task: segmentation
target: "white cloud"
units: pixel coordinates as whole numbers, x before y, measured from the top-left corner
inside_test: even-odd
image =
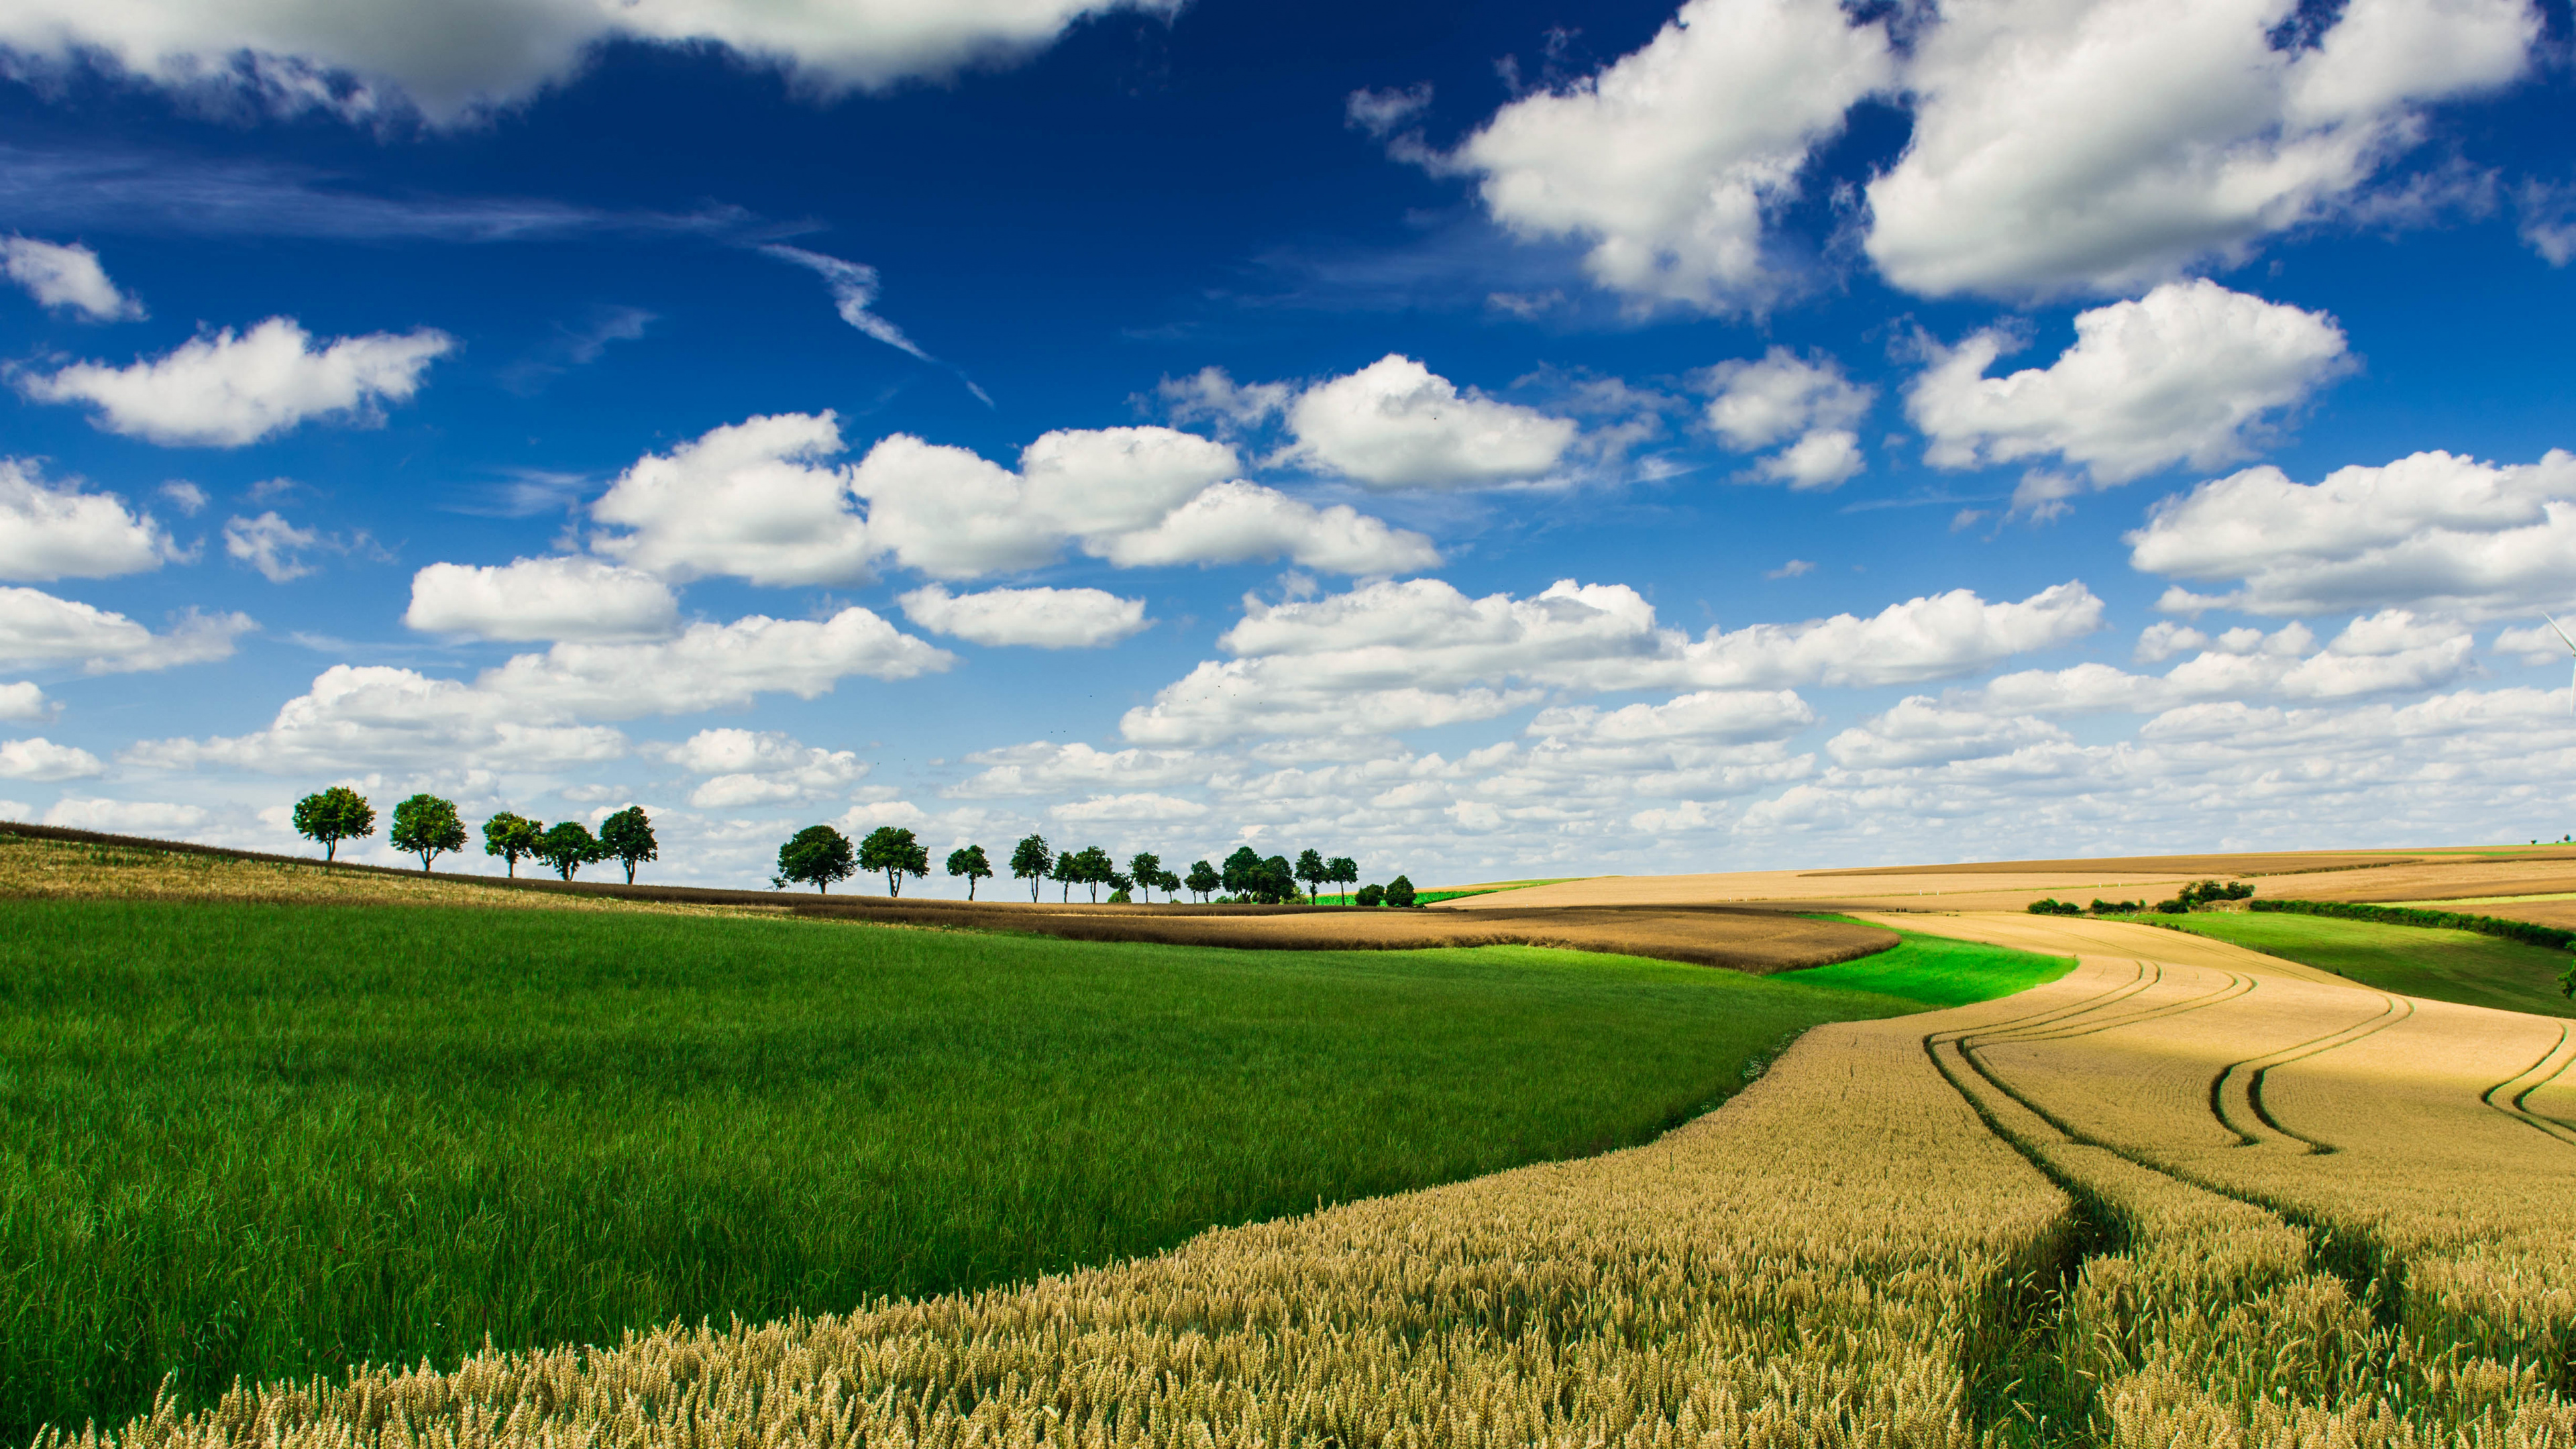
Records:
[[[2131,674],[2098,662],[2056,671],[2027,671],[2001,676],[1979,689],[1944,700],[1943,705],[1998,715],[2110,712],[2149,713],[2215,701],[2259,699],[2325,701],[2414,692],[2458,683],[2474,671],[2474,637],[2454,623],[2401,610],[2386,610],[2354,619],[2321,651],[2311,630],[2295,622],[2269,634],[2254,628],[2233,628],[2212,639],[2197,630],[2159,624],[2143,635],[2137,657],[2151,663],[2196,650],[2162,676]]]
[[[804,745],[783,733],[722,728],[703,730],[685,741],[659,750],[664,759],[691,772],[708,776],[688,797],[690,806],[702,809],[726,809],[802,802],[843,794],[867,774],[870,767],[849,751],[829,751]]]
[[[209,765],[288,775],[381,768],[416,769],[477,768],[523,772],[612,759],[627,753],[626,739],[613,728],[572,724],[559,712],[464,682],[429,678],[406,668],[336,665],[316,677],[306,693],[285,703],[267,729],[240,737],[141,741],[121,754],[132,765],[183,770]]]
[[[1756,465],[1751,476],[1785,482],[1798,489],[1831,489],[1866,467],[1853,427],[1866,415],[1874,390],[1849,382],[1837,361],[1827,356],[1802,357],[1787,347],[1773,346],[1761,359],[1732,361],[1705,370],[1695,380],[1712,395],[1704,415],[1709,426],[1735,451],[1751,453],[1794,438],[1789,447]]]
[[[1097,797],[1055,805],[1049,812],[1056,819],[1071,825],[1119,824],[1157,824],[1201,819],[1210,813],[1207,805],[1173,796],[1153,793],[1134,793]]]
[[[104,773],[105,767],[96,756],[80,748],[55,744],[40,736],[0,742],[0,778],[45,782],[97,776]]]
[[[2159,286],[2145,297],[2086,311],[2075,319],[2077,342],[2050,366],[1990,379],[1985,370],[2012,345],[2003,331],[1983,331],[1941,355],[1907,390],[1907,413],[1929,439],[1926,461],[1943,468],[1975,468],[2053,455],[2085,468],[2098,486],[2118,483],[2181,462],[2207,468],[2246,455],[2260,439],[2264,416],[2294,406],[2345,366],[2345,339],[2330,317],[2260,300],[2201,280]],[[2073,487],[2071,481],[2047,478],[2016,506],[2046,505]]]
[[[1540,479],[1556,469],[1580,433],[1576,422],[1489,398],[1472,388],[1464,392],[1414,359],[1391,353],[1363,370],[1308,387],[1287,410],[1297,454],[1312,465],[1375,489],[1464,487]]]
[[[807,700],[831,691],[839,680],[854,675],[892,681],[948,669],[955,656],[899,631],[868,609],[852,606],[823,621],[789,621],[754,615],[725,624],[695,623],[668,641],[644,643],[558,642],[547,653],[519,655],[480,676],[476,689],[584,718],[617,719],[748,705],[760,693],[790,693]]]
[[[1288,383],[1237,384],[1223,368],[1208,366],[1185,378],[1164,377],[1158,385],[1158,397],[1174,422],[1208,421],[1221,429],[1249,429],[1285,413],[1295,391]]]
[[[1129,794],[1145,787],[1205,781],[1209,767],[1204,758],[1191,751],[1101,750],[1082,742],[1060,744],[1041,742],[974,753],[967,762],[986,767],[946,793],[959,798],[989,798],[1054,793],[1071,789],[1099,790],[1124,786]]]
[[[1734,744],[1781,740],[1817,722],[1815,710],[1791,690],[1770,691],[1697,691],[1657,704],[1637,704],[1606,711],[1593,706],[1558,707],[1541,711],[1527,728],[1527,734],[1599,744],[1622,744],[1678,741]]]
[[[1887,37],[1878,23],[1854,27],[1834,0],[1688,0],[1650,43],[1579,84],[1513,101],[1458,147],[1445,165],[1477,174],[1484,203],[1497,222],[1524,238],[1574,237],[1591,242],[1585,266],[1598,283],[1645,302],[1675,302],[1713,310],[1760,305],[1782,286],[1763,244],[1765,215],[1795,197],[1797,178],[1813,145],[1840,130],[1848,106],[1895,79]]]
[[[157,492],[186,516],[193,517],[202,512],[210,500],[205,490],[195,483],[184,480],[172,480],[161,485]]]
[[[209,822],[209,813],[201,807],[180,803],[117,800],[98,798],[64,797],[47,810],[42,823],[49,826],[99,832],[166,836],[198,829]]]
[[[1261,485],[1234,480],[1209,486],[1151,528],[1097,540],[1096,554],[1121,567],[1227,563],[1280,558],[1300,566],[1359,577],[1382,577],[1436,566],[1442,558],[1429,539],[1418,533],[1394,528],[1345,504],[1318,508]]]
[[[2078,583],[2061,584],[2018,603],[1989,604],[1966,590],[1894,604],[1870,620],[1845,615],[1794,625],[1757,625],[1731,632],[1713,628],[1699,640],[1657,624],[1653,606],[1629,587],[1561,581],[1536,596],[1469,598],[1439,579],[1370,585],[1325,599],[1271,605],[1247,598],[1244,619],[1217,641],[1236,659],[1205,662],[1121,719],[1121,733],[1134,742],[1158,745],[1210,744],[1248,734],[1367,736],[1489,718],[1563,690],[1590,692],[1663,687],[1762,689],[1805,683],[1864,686],[1918,681],[1973,672],[2010,655],[2069,642],[2100,626],[2101,603]]]
[[[141,0],[105,7],[68,0],[28,0],[0,14],[0,43],[27,57],[67,66],[77,58],[103,58],[136,76],[172,87],[246,90],[280,112],[320,108],[355,119],[408,105],[436,123],[451,123],[527,100],[548,84],[575,77],[604,42],[628,40],[684,46],[714,44],[754,63],[783,69],[805,90],[829,93],[852,87],[873,88],[1041,48],[1082,18],[1123,10],[1168,15],[1172,0],[943,0],[937,4],[780,4],[751,0],[472,0],[426,8],[394,1],[284,7],[261,0]]]
[[[173,552],[170,538],[149,515],[133,512],[115,495],[80,492],[77,482],[48,487],[34,461],[0,457],[0,578],[43,582],[65,577],[104,577],[155,569]]]
[[[627,469],[590,509],[595,521],[629,531],[594,539],[594,549],[640,570],[676,580],[725,574],[772,586],[848,583],[868,577],[868,526],[850,507],[850,469],[823,462],[843,450],[837,419],[828,412],[757,417],[715,429],[664,454],[648,455]]]
[[[146,314],[139,300],[119,290],[109,278],[94,251],[82,244],[56,244],[20,236],[0,237],[0,270],[44,307],[74,310],[88,320],[101,322],[139,319]]]
[[[1101,590],[1045,588],[997,589],[959,596],[936,584],[900,595],[899,601],[907,618],[925,629],[992,646],[1024,645],[1051,649],[1101,647],[1128,638],[1146,627],[1143,599],[1124,599]]]
[[[301,554],[323,542],[316,531],[294,527],[273,509],[253,518],[233,517],[226,522],[222,532],[227,556],[251,566],[273,583],[285,583],[313,573],[313,566],[302,561]]]
[[[45,696],[41,688],[32,682],[20,681],[0,685],[0,721],[27,723],[50,720],[59,712],[57,706]]]
[[[434,563],[416,573],[404,625],[415,630],[496,640],[626,640],[667,636],[677,627],[677,601],[665,583],[649,574],[589,558],[555,556],[519,559],[501,567]]]
[[[2198,629],[2168,621],[2159,621],[2144,629],[2133,654],[2137,662],[2148,664],[2161,662],[2178,654],[2200,649],[2209,643],[2209,637]]]
[[[191,611],[178,615],[170,631],[158,635],[123,615],[27,588],[0,587],[0,661],[21,665],[80,661],[89,674],[143,671],[228,658],[234,651],[236,637],[258,626],[241,613],[206,615]]]
[[[1896,286],[1932,296],[1967,291],[2004,295],[2123,291],[2168,279],[2202,258],[2238,258],[2262,237],[2334,212],[2417,138],[2416,106],[2499,86],[2522,73],[2541,26],[2527,0],[2352,0],[2314,47],[2276,46],[2270,36],[2287,12],[2273,0],[1953,0],[1917,40],[1905,81],[1915,99],[1912,138],[1900,162],[1869,184],[1868,255]]]
[[[2221,603],[2255,613],[2294,616],[2402,606],[2482,618],[2566,607],[2576,596],[2576,456],[2554,449],[2535,464],[2501,466],[2439,451],[2415,454],[2385,465],[2343,467],[2313,486],[2295,483],[2277,468],[2258,466],[2158,503],[2146,526],[2127,535],[2133,566],[2150,573],[2201,581],[2238,581],[2235,591],[2215,600],[2172,591],[2170,603],[2186,607]]]
[[[1945,709],[1926,697],[1913,696],[1857,727],[1838,732],[1824,747],[1836,763],[1850,769],[1895,769],[1933,763],[2005,755],[2034,744],[2064,742],[2070,738],[2062,728],[2029,716],[1999,718],[1976,711]]]
[[[880,280],[875,268],[788,245],[772,244],[760,247],[762,254],[812,270],[824,278],[840,317],[863,334],[922,360],[931,360],[926,352],[911,341],[896,325],[872,312]]]
[[[240,335],[228,329],[193,339],[163,356],[118,369],[96,361],[71,364],[50,374],[20,373],[19,390],[38,402],[90,402],[98,426],[165,446],[240,447],[289,430],[309,419],[334,417],[361,424],[376,422],[383,404],[411,399],[428,364],[454,349],[454,338],[430,328],[402,335],[382,333],[332,340],[317,351],[309,334],[294,320],[277,316]]]

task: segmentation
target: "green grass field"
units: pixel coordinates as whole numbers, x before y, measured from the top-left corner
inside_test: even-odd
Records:
[[[2558,988],[2558,974],[2568,966],[2568,953],[2466,931],[2400,926],[2289,913],[2226,913],[2143,918],[2334,972],[2362,984],[2419,997],[2554,1016],[2576,1016],[2576,1006]]]
[[[167,1370],[194,1403],[234,1380],[328,1373],[356,1360],[449,1361],[482,1343],[613,1342],[621,1328],[736,1314],[750,1320],[998,1282],[1164,1248],[1209,1227],[1636,1143],[1721,1101],[1788,1038],[1818,1021],[1894,1014],[1955,997],[1957,984],[1858,963],[1795,982],[1654,961],[1527,948],[1335,953],[1106,945],[833,923],[397,907],[19,901],[0,908],[0,1441],[141,1411]],[[2029,974],[1995,951],[1990,995]]]
[[[1770,979],[1812,987],[1858,991],[1896,996],[1931,1007],[1946,1007],[1993,999],[2058,979],[2074,969],[2075,959],[2037,955],[1900,929],[1901,944],[1893,949],[1853,961],[1780,973]],[[1821,919],[1851,919],[1826,915]]]

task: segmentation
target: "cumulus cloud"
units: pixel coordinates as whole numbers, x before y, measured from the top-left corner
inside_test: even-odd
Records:
[[[631,640],[666,636],[677,627],[677,602],[669,587],[653,575],[587,557],[521,558],[501,567],[435,563],[416,572],[404,625],[415,630],[493,640]]]
[[[2385,465],[2343,467],[2314,485],[2296,483],[2276,467],[2258,467],[2212,481],[2157,504],[2144,527],[2127,535],[2133,565],[2144,572],[2197,581],[2229,581],[2237,586],[2220,597],[2170,590],[2166,606],[2190,611],[2218,604],[2275,616],[2304,616],[2400,606],[2480,618],[2565,608],[2576,596],[2576,456],[2554,449],[2534,464],[2499,465],[2438,451],[2415,454]]]
[[[2031,716],[1997,718],[1975,710],[1945,709],[1926,697],[1914,696],[1854,728],[1843,730],[1827,742],[1826,750],[1836,763],[1850,769],[1891,769],[2008,754],[2033,744],[2062,742],[2071,738],[2062,728]]]
[[[1658,704],[1636,704],[1606,711],[1590,705],[1543,709],[1526,728],[1529,735],[1599,744],[1620,744],[1684,740],[1733,744],[1780,740],[1817,722],[1815,710],[1792,690],[1693,691]]]
[[[802,89],[827,93],[884,85],[1041,48],[1082,18],[1123,10],[1168,15],[1173,0],[947,0],[935,5],[782,5],[753,0],[478,0],[429,8],[383,0],[318,7],[282,7],[259,0],[145,0],[103,8],[66,0],[32,0],[0,15],[0,42],[23,57],[60,65],[102,58],[131,75],[166,86],[246,91],[280,112],[316,108],[356,119],[396,109],[415,110],[434,123],[451,123],[526,100],[548,84],[576,76],[599,47],[611,41],[720,46],[749,61],[785,70]]]
[[[240,447],[288,431],[312,418],[334,418],[365,425],[379,420],[383,404],[409,401],[429,363],[455,349],[455,340],[434,328],[337,339],[320,346],[295,320],[277,316],[239,335],[229,329],[197,337],[157,359],[141,360],[121,369],[93,361],[70,364],[51,373],[23,372],[15,378],[21,391],[36,402],[92,404],[96,426],[164,446]]]
[[[123,615],[27,588],[0,587],[0,661],[17,665],[79,662],[91,674],[146,671],[227,658],[234,652],[236,637],[258,627],[247,616],[236,613],[210,615],[187,611],[177,616],[168,632],[157,634]]]
[[[1133,793],[1144,788],[1205,780],[1209,768],[1202,757],[1188,750],[1155,751],[1134,748],[1105,752],[1083,742],[1064,743],[1040,742],[973,753],[966,760],[984,768],[946,793],[959,798],[988,798],[1055,793],[1076,789]]]
[[[1220,431],[1250,429],[1285,413],[1295,390],[1287,383],[1237,384],[1223,368],[1208,366],[1184,378],[1164,377],[1158,385],[1158,399],[1175,423],[1206,422],[1216,425]]]
[[[47,699],[40,687],[32,682],[22,681],[0,684],[0,721],[28,723],[50,720],[59,712],[53,702]]]
[[[1870,620],[1844,615],[1793,625],[1757,625],[1730,632],[1715,628],[1699,639],[1658,624],[1653,606],[1627,586],[1559,582],[1537,596],[1469,598],[1441,580],[1373,584],[1341,596],[1273,605],[1247,598],[1244,618],[1217,641],[1235,659],[1205,662],[1121,719],[1122,734],[1141,745],[1201,745],[1252,734],[1367,736],[1494,717],[1557,692],[1653,688],[1762,689],[1802,684],[1869,685],[1910,682],[1974,672],[2008,656],[2069,642],[2100,627],[2101,603],[2078,583],[2061,584],[2017,603],[1988,603],[1966,590],[1894,604]]]
[[[76,482],[48,485],[34,461],[0,457],[0,578],[41,582],[67,577],[107,577],[157,568],[174,551],[171,539],[149,515],[133,511],[116,495],[81,492]]]
[[[41,736],[0,742],[0,778],[45,782],[97,776],[104,773],[105,767],[97,757],[80,748],[54,744]]]
[[[704,729],[685,741],[658,750],[666,761],[707,778],[687,798],[695,809],[726,809],[805,802],[844,793],[868,773],[869,767],[849,751],[829,751],[804,745],[782,732],[758,732],[737,728]]]
[[[20,236],[0,237],[0,270],[44,307],[73,311],[89,321],[102,322],[140,319],[146,314],[139,300],[119,290],[105,272],[96,253],[85,245],[52,243]]]
[[[1853,427],[1866,415],[1874,390],[1849,382],[1837,361],[1826,356],[1803,357],[1786,347],[1774,346],[1761,359],[1732,361],[1705,370],[1696,381],[1712,395],[1704,414],[1707,424],[1736,452],[1755,452],[1794,438],[1788,447],[1756,464],[1751,476],[1789,483],[1795,489],[1828,489],[1858,474],[1866,465]]]
[[[1402,574],[1436,566],[1441,556],[1428,538],[1338,504],[1319,508],[1263,486],[1238,480],[1211,485],[1149,528],[1096,540],[1096,555],[1122,567],[1166,566],[1186,563],[1215,564],[1277,559],[1308,568],[1360,577]]]
[[[1440,164],[1476,175],[1485,207],[1498,223],[1523,238],[1575,238],[1590,243],[1584,265],[1598,283],[1645,303],[1677,303],[1715,311],[1760,305],[1784,285],[1763,241],[1765,217],[1797,196],[1797,179],[1813,146],[1839,131],[1851,104],[1895,81],[1895,68],[1882,24],[1852,25],[1834,0],[1689,0],[1648,44],[1577,84],[1512,101]]]
[[[1127,824],[1160,824],[1197,820],[1211,813],[1205,804],[1169,795],[1144,792],[1096,797],[1055,805],[1050,812],[1056,819],[1071,825]]]
[[[1452,488],[1538,479],[1555,470],[1580,433],[1577,423],[1459,388],[1414,359],[1391,353],[1365,369],[1306,388],[1287,410],[1298,456],[1314,466],[1375,489]]]
[[[1047,588],[997,589],[959,596],[936,584],[899,596],[906,617],[925,629],[987,645],[1024,645],[1051,649],[1099,647],[1127,639],[1147,626],[1142,599],[1124,599],[1101,590]]]
[[[208,812],[201,807],[182,803],[63,797],[47,810],[42,823],[49,826],[107,833],[165,837],[199,829],[210,820]]]
[[[834,414],[761,416],[715,429],[664,454],[648,455],[627,469],[590,509],[596,522],[626,531],[595,538],[593,548],[642,571],[677,580],[725,574],[772,586],[847,583],[868,578],[869,538],[865,521],[850,507],[850,470],[828,462],[843,446]]]
[[[809,700],[831,691],[839,680],[853,675],[891,681],[947,670],[955,657],[895,628],[868,609],[852,606],[823,621],[789,621],[754,615],[723,624],[700,621],[668,641],[641,643],[558,642],[547,653],[518,655],[482,675],[476,688],[515,700],[529,701],[583,718],[616,719],[744,706],[761,693],[789,693]]]
[[[620,758],[628,743],[614,728],[575,724],[555,710],[460,681],[431,678],[405,668],[336,665],[317,676],[306,693],[286,702],[267,728],[244,736],[141,741],[121,753],[127,763],[151,768],[186,769],[211,765],[280,775],[375,769],[472,768],[527,771]]]
[[[2119,292],[2165,280],[2202,258],[2237,258],[2262,237],[2334,212],[2417,138],[2420,106],[2501,86],[2523,73],[2541,21],[2527,0],[2351,0],[2312,45],[2275,45],[2285,9],[2273,0],[1973,0],[1945,5],[1915,43],[1905,82],[1915,100],[1911,142],[1898,163],[1869,184],[1867,254],[1896,286],[1932,296],[1967,291],[2014,297],[2069,292]]]
[[[303,561],[302,554],[323,542],[317,531],[295,527],[272,509],[254,518],[233,517],[226,522],[222,532],[227,556],[255,569],[272,583],[285,583],[312,573],[314,567]]]
[[[1907,390],[1907,412],[1929,441],[1925,459],[1938,468],[1974,468],[2052,456],[2086,469],[2097,486],[2119,483],[2181,462],[2207,468],[2244,456],[2260,441],[2267,416],[2295,406],[2345,367],[2345,337],[2329,316],[2271,303],[2200,280],[2159,286],[2145,297],[2086,311],[2075,319],[2077,342],[2048,367],[1992,378],[1985,370],[2013,345],[2008,333],[1989,329],[1942,353]],[[2059,475],[2038,474],[2015,506],[2043,513],[2076,485]]]

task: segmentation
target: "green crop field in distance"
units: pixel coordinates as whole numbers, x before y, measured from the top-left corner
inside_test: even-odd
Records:
[[[2151,919],[2156,922],[2336,973],[2364,985],[2419,997],[2554,1016],[2576,1016],[2576,1005],[2559,991],[2558,976],[2569,964],[2569,954],[2544,947],[2465,931],[2404,926],[2289,913],[2215,912]]]
[[[482,1344],[612,1343],[625,1327],[850,1309],[869,1300],[1003,1282],[1171,1246],[1201,1230],[1642,1141],[1719,1102],[1787,1039],[1817,1022],[1905,1013],[1924,999],[1871,991],[1864,975],[1796,982],[1642,959],[1517,947],[1399,952],[1232,951],[779,920],[399,906],[22,900],[0,910],[0,1443],[144,1411],[165,1372],[193,1404],[233,1382],[333,1372],[357,1360],[449,1363]]]
[[[1769,979],[1811,986],[1894,996],[1928,1007],[1946,1007],[1999,998],[2060,978],[2075,967],[2073,957],[2057,957],[1899,929],[1900,944],[1892,949],[1852,961],[1781,973]],[[1852,919],[1826,914],[1818,919]]]

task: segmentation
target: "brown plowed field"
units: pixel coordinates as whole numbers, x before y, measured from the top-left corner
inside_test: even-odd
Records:
[[[1892,931],[1771,911],[1697,907],[1606,907],[1490,909],[1469,914],[1443,911],[1321,907],[1075,906],[936,902],[900,903],[876,899],[838,898],[797,902],[798,914],[937,928],[1031,932],[1073,939],[1269,949],[1404,949],[1516,944],[1634,955],[1735,969],[1760,974],[1863,957],[1897,944]]]

